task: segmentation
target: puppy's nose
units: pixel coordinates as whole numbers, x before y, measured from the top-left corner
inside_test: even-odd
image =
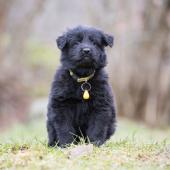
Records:
[[[92,49],[85,47],[87,48],[83,48],[83,53],[85,54],[89,54],[91,50]]]

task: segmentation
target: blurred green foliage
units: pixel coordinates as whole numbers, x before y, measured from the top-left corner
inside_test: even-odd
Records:
[[[47,44],[44,44],[36,41],[30,40],[27,44],[26,52],[27,54],[26,63],[30,64],[28,65],[34,68],[41,67],[47,68],[50,72],[51,69],[53,71],[59,63],[59,56],[60,54],[58,49],[56,48],[51,48],[53,47]]]
[[[32,94],[32,96],[39,97],[43,97],[48,95],[50,86],[51,83],[56,70],[59,64],[60,53],[58,49],[48,44],[44,43],[44,44],[34,40],[29,40],[26,46],[25,55],[26,57],[24,61],[28,68],[32,74],[33,83],[31,92]]]

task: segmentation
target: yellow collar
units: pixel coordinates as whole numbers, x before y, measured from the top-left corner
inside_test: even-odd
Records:
[[[79,83],[83,82],[87,82],[89,80],[94,76],[95,72],[95,71],[94,69],[93,73],[86,77],[78,77],[75,73],[74,74],[72,70],[69,70],[70,76],[71,76]]]

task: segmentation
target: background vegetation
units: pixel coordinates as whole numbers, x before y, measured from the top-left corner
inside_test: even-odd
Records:
[[[50,85],[54,72],[58,65],[59,61],[59,52],[56,47],[55,38],[68,28],[78,25],[88,25],[100,28],[114,35],[115,39],[115,44],[114,48],[108,50],[109,55],[108,60],[109,65],[107,67],[112,85],[116,96],[119,115],[146,122],[150,125],[164,126],[170,123],[170,50],[170,2],[167,0],[152,0],[148,1],[132,0],[126,2],[122,0],[95,0],[91,2],[90,0],[84,1],[72,0],[68,3],[67,1],[39,0],[35,1],[31,0],[27,2],[20,0],[8,0],[10,1],[0,0],[0,60],[1,64],[0,71],[0,108],[1,126],[6,118],[10,119],[25,120],[27,116],[29,105],[33,102],[32,97],[47,97]]]

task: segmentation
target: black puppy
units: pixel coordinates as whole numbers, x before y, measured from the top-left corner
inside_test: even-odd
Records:
[[[108,83],[108,77],[103,68],[105,67],[107,62],[106,60],[105,47],[108,46],[112,47],[113,43],[113,37],[109,35],[105,34],[101,31],[94,28],[83,27],[79,26],[58,37],[57,42],[58,47],[61,51],[61,66],[56,73],[54,79],[49,99],[47,118],[48,142],[49,147],[57,145],[63,147],[67,144],[78,141],[79,137],[83,137],[86,141],[91,142],[98,146],[104,143],[115,131],[115,109],[113,101],[112,91]]]

